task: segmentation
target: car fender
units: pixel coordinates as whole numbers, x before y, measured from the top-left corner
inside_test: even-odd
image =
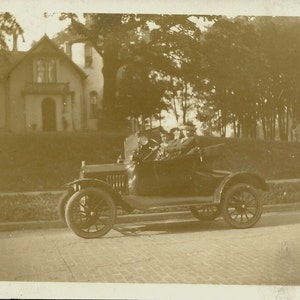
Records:
[[[254,188],[266,191],[268,190],[268,186],[264,179],[259,175],[255,173],[247,172],[238,172],[236,173],[232,173],[224,178],[216,189],[214,195],[214,203],[221,203],[222,200],[226,192],[231,186],[242,183],[248,184],[254,187]]]
[[[121,195],[109,185],[105,182],[101,180],[92,178],[82,178],[84,179],[79,179],[65,184],[66,187],[72,187],[75,191],[76,192],[84,188],[89,187],[97,187],[102,189],[109,193],[112,197],[116,204],[116,205],[120,205],[126,212],[130,212],[133,211],[133,208],[123,200]]]

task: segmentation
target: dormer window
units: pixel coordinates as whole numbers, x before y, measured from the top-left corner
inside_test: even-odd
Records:
[[[86,44],[85,47],[85,67],[92,67],[92,62],[93,64],[92,57],[92,46],[88,44]]]
[[[40,83],[52,83],[57,82],[57,75],[56,60],[53,58],[38,58],[35,63],[35,82]]]

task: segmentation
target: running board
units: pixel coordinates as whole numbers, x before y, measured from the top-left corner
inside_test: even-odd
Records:
[[[212,204],[214,201],[214,196],[191,196],[187,197],[181,196],[180,197],[176,196],[171,197],[153,196],[145,196],[127,195],[123,195],[122,198],[125,202],[135,209],[142,210],[152,209],[156,208],[180,206],[189,206],[205,204]]]

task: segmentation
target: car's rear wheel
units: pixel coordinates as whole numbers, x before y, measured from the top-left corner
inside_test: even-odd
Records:
[[[196,206],[190,207],[190,210],[193,216],[198,219],[202,221],[211,221],[217,218],[221,213],[220,206],[218,205],[203,205],[205,206],[194,207]]]
[[[58,214],[60,219],[65,223],[66,223],[65,214],[65,209],[68,201],[74,193],[74,190],[71,188],[70,188],[67,190],[60,196],[58,204]]]
[[[221,204],[221,209],[224,220],[230,225],[235,228],[248,228],[253,226],[257,223],[261,216],[263,209],[262,201],[260,200],[256,189],[253,187],[246,184],[238,184],[231,187],[227,192]]]
[[[116,206],[110,194],[99,188],[85,188],[75,193],[70,199],[67,204],[65,214],[67,225],[74,233],[80,237],[88,239],[91,238],[97,238],[107,234],[114,224],[116,217]]]

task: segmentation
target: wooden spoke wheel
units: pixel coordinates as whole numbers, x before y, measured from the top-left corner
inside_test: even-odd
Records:
[[[217,218],[221,213],[219,205],[203,205],[205,206],[196,207],[194,206],[190,208],[192,215],[196,218],[202,221],[211,221]]]
[[[263,207],[262,203],[255,188],[246,184],[238,184],[231,187],[227,192],[221,204],[221,208],[222,214],[226,222],[233,227],[238,228],[247,228],[251,227],[257,223],[260,218],[262,213]]]
[[[93,238],[98,238],[108,233],[114,224],[116,217],[116,207],[111,195],[107,192],[99,188],[84,188],[73,195],[67,203],[65,215],[68,227],[78,236],[86,239]]]
[[[65,211],[66,207],[68,201],[74,193],[74,190],[71,188],[70,188],[64,192],[59,199],[58,209],[58,213],[61,220],[65,223],[66,223],[65,215]]]

